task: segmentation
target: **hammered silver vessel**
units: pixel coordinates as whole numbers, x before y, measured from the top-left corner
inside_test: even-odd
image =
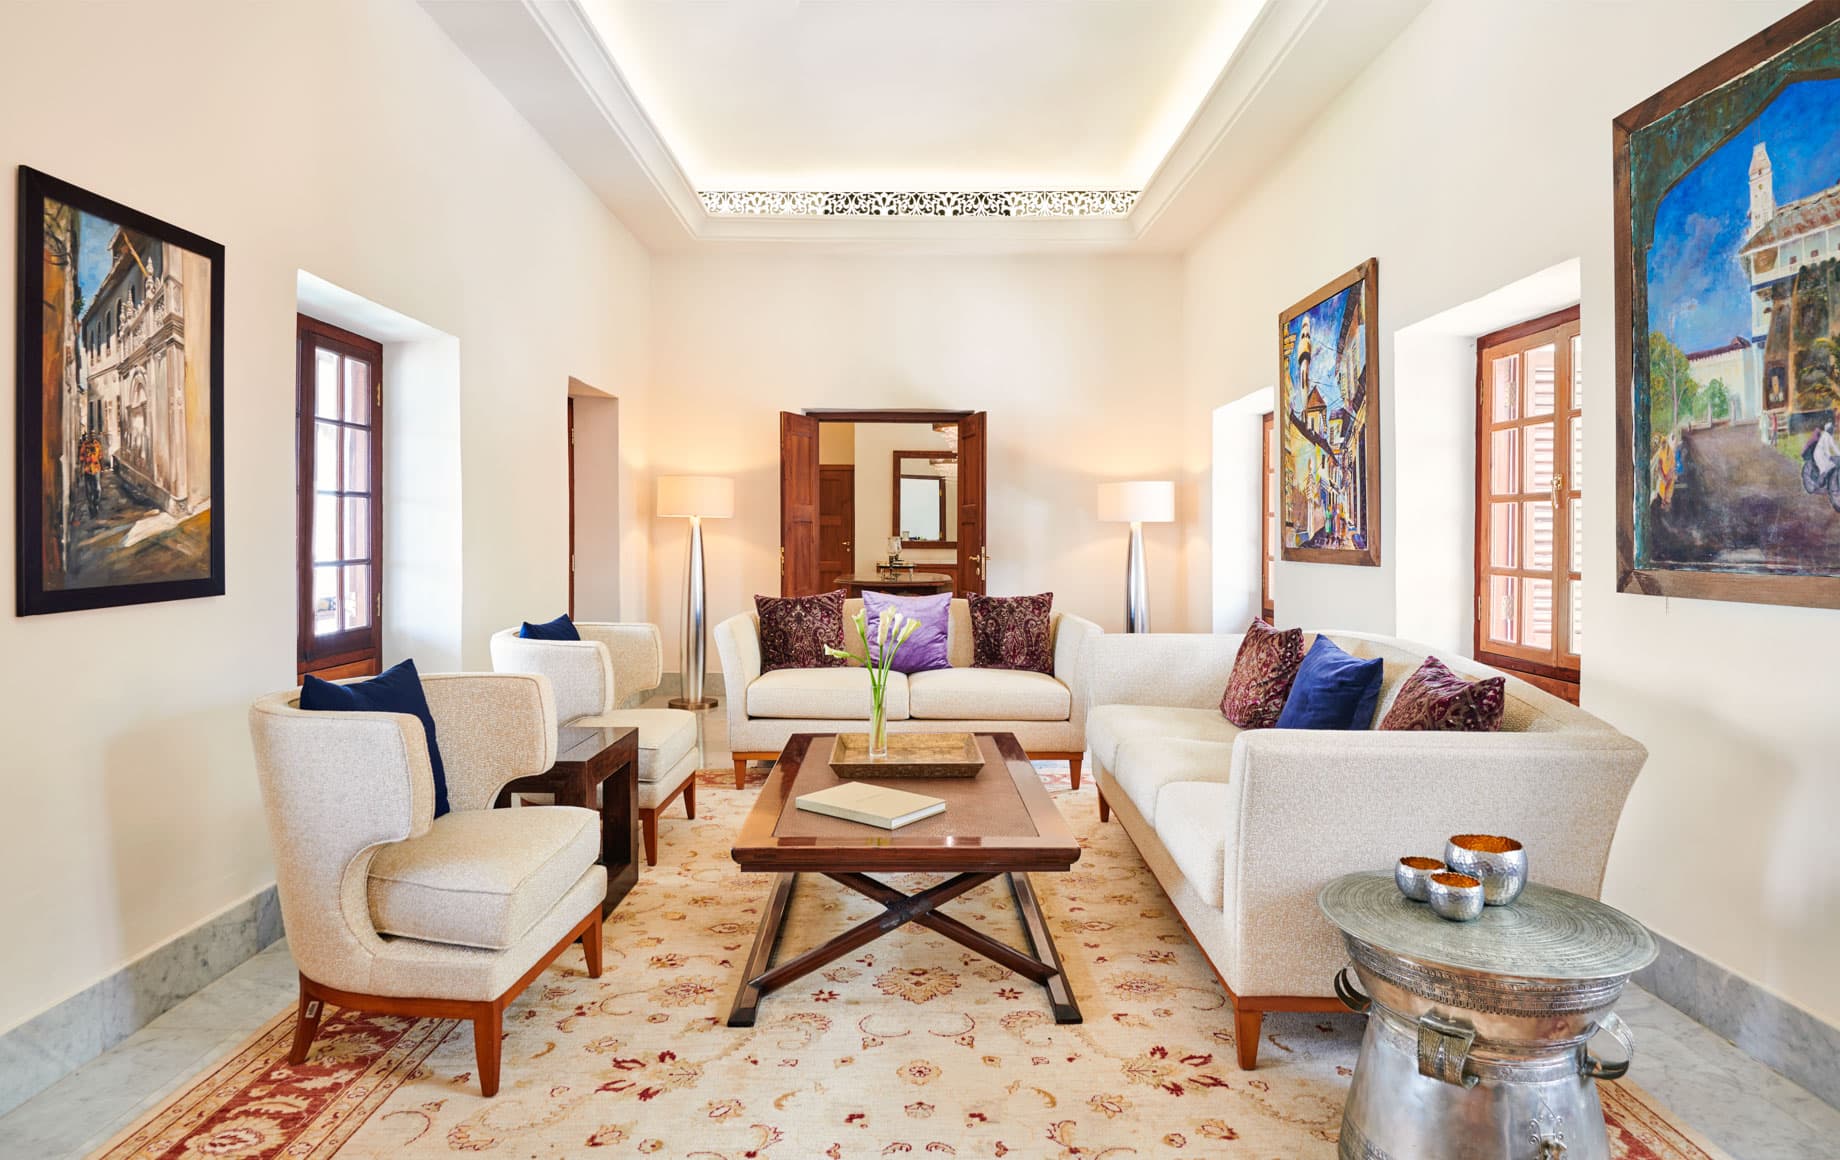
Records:
[[[1574,894],[1531,883],[1513,906],[1489,907],[1472,923],[1447,923],[1401,895],[1387,873],[1350,875],[1332,882],[1319,894],[1320,909],[1342,932],[1359,986],[1338,974],[1335,989],[1349,1007],[1369,1016],[1344,1114],[1338,1155],[1346,1160],[1606,1160],[1609,1153],[1596,1081],[1625,1074],[1633,1043],[1626,1026],[1611,1010],[1629,976],[1654,959],[1657,945],[1644,927],[1619,911]],[[1586,1044],[1601,1029],[1620,1042],[1627,1058],[1607,1064],[1591,1056]]]

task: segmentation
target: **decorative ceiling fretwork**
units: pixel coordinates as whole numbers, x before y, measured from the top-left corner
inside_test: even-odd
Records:
[[[1128,215],[1140,193],[1134,190],[1050,190],[1046,191],[950,192],[701,191],[699,195],[707,212],[715,216],[788,217],[818,218],[843,216],[933,218],[954,217],[1047,218],[1122,218]]]

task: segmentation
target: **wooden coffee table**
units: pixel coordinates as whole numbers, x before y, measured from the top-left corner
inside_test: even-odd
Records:
[[[790,738],[742,828],[731,854],[743,871],[777,873],[728,1020],[728,1026],[753,1026],[761,997],[911,922],[932,930],[1045,987],[1058,1023],[1079,1023],[1082,1018],[1027,874],[1068,871],[1082,852],[1013,734],[977,734],[987,762],[976,778],[893,780],[883,783],[948,801],[946,812],[893,831],[798,810],[793,798],[840,783],[828,762],[835,734],[796,734]],[[771,965],[799,873],[819,873],[883,905],[884,912],[776,966]],[[1029,953],[1010,947],[939,911],[938,907],[1001,875],[1007,877],[1023,923]],[[909,896],[875,879],[871,873],[946,872],[948,879]]]

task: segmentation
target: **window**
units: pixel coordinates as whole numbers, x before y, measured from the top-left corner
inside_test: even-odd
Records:
[[[1580,557],[1582,549],[1582,436],[1579,311],[1574,308],[1478,339],[1476,602],[1475,651],[1478,659],[1528,677],[1548,690],[1576,701],[1583,625]]]
[[[1275,608],[1273,594],[1273,584],[1278,541],[1277,478],[1274,413],[1268,411],[1262,419],[1261,533],[1261,615],[1266,622],[1274,624]]]
[[[298,541],[298,672],[330,676],[373,675],[380,669],[382,529],[381,485],[382,347],[374,341],[302,315],[298,318],[297,443]]]

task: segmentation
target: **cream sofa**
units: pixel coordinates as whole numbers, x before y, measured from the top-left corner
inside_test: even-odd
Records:
[[[969,604],[964,598],[951,601],[948,640],[950,668],[912,674],[891,673],[885,702],[890,732],[962,730],[1012,733],[1033,759],[1069,760],[1074,788],[1080,784],[1086,705],[1081,679],[1084,649],[1102,634],[1097,624],[1056,610],[1051,617],[1054,674],[974,668]],[[868,673],[859,666],[762,671],[758,615],[750,611],[727,619],[714,629],[727,692],[725,703],[737,788],[744,786],[747,761],[775,760],[792,734],[863,730],[871,712]],[[845,603],[846,647],[860,647],[849,621],[862,606],[860,599]]]
[[[1510,675],[1502,732],[1489,734],[1359,731],[1239,730],[1217,708],[1242,639],[1240,634],[1101,636],[1088,647],[1087,733],[1103,819],[1115,812],[1213,966],[1234,1003],[1239,1065],[1255,1066],[1264,1011],[1336,1011],[1331,980],[1348,959],[1338,933],[1317,910],[1316,895],[1327,882],[1347,872],[1388,869],[1401,855],[1441,856],[1446,837],[1461,832],[1501,832],[1527,844],[1532,880],[1596,898],[1623,802],[1647,755],[1644,747],[1598,719]],[[1330,638],[1354,656],[1383,658],[1385,678],[1374,722],[1381,720],[1402,682],[1429,655],[1423,647],[1386,637],[1330,631]],[[1464,658],[1438,654],[1451,669],[1471,679],[1501,674]]]

